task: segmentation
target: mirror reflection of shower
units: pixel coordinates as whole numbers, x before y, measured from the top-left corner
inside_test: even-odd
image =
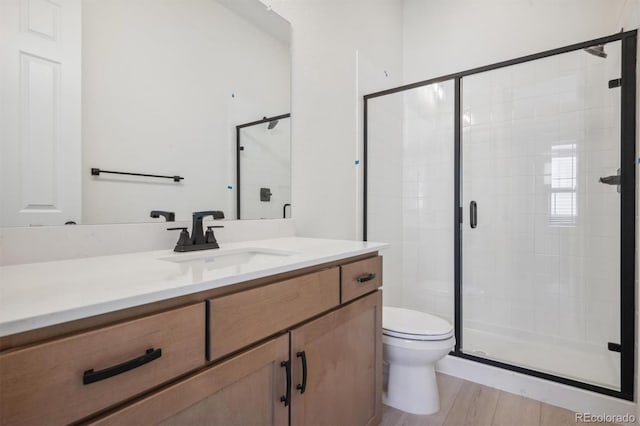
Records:
[[[241,219],[273,219],[290,217],[291,209],[285,208],[291,204],[291,177],[290,170],[291,164],[290,113],[278,115],[265,116],[261,119],[237,125],[236,132],[237,155],[236,160],[236,218]]]

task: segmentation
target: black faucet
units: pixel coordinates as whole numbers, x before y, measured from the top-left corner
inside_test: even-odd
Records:
[[[199,212],[194,212],[192,216],[193,218],[192,233],[190,238],[187,229],[183,227],[173,228],[168,228],[168,230],[181,230],[180,237],[174,249],[177,252],[184,252],[208,249],[217,249],[219,247],[212,228],[223,228],[223,226],[209,226],[205,235],[203,228],[203,220],[205,217],[212,216],[214,220],[223,219],[225,214],[221,211],[203,211]]]
[[[153,218],[158,218],[162,215],[164,217],[166,222],[174,222],[175,220],[175,214],[174,212],[154,210],[150,212],[150,217]]]
[[[205,237],[203,229],[203,218],[210,216],[215,220],[224,218],[224,213],[221,211],[203,211],[199,212],[194,212],[192,215],[193,221],[192,228],[191,241],[193,245],[205,244]]]

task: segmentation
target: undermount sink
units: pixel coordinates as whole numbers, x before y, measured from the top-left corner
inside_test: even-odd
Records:
[[[242,249],[236,249],[221,251],[206,250],[206,251],[181,255],[177,255],[160,258],[158,260],[181,264],[201,264],[206,265],[207,269],[221,268],[251,263],[263,263],[281,259],[298,253],[284,250],[260,248],[244,248]]]

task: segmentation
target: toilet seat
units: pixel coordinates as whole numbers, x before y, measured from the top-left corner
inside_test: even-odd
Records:
[[[450,339],[454,333],[453,326],[443,319],[426,313],[408,309],[387,306],[383,306],[383,334],[387,336],[406,340],[423,341],[437,341]]]

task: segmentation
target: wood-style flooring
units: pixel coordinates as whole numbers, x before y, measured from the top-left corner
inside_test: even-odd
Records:
[[[437,378],[440,394],[441,409],[437,414],[425,416],[408,414],[388,406],[384,406],[383,419],[380,426],[555,426],[576,425],[575,414],[571,411],[544,403],[450,376],[437,373]],[[609,426],[611,423],[598,423],[598,426]]]

